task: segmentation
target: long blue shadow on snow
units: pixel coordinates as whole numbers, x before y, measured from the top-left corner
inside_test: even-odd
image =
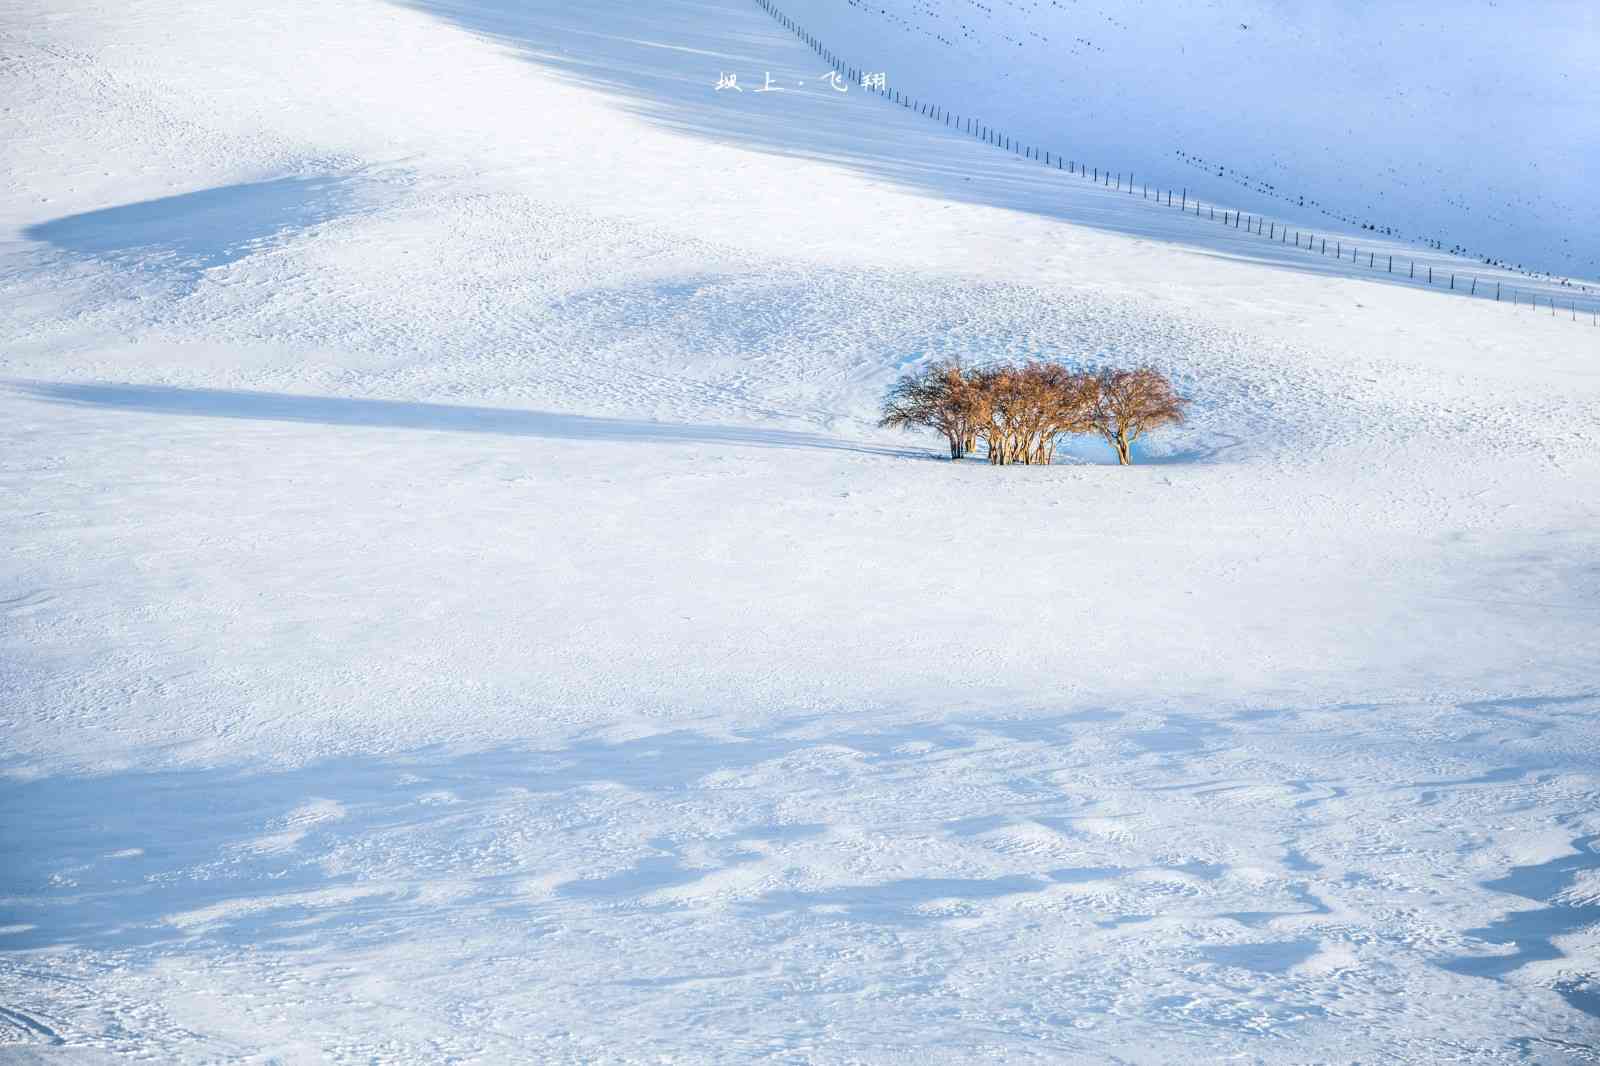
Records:
[[[728,741],[680,731],[621,741],[582,740],[554,751],[502,749],[461,755],[433,748],[389,758],[338,759],[288,770],[197,769],[49,777],[0,785],[0,954],[43,947],[136,948],[184,940],[202,925],[209,937],[256,946],[293,937],[309,917],[342,926],[403,932],[418,920],[411,888],[375,885],[371,894],[320,905],[307,892],[368,887],[359,873],[329,874],[317,860],[344,841],[367,839],[444,820],[468,849],[451,860],[492,895],[501,871],[479,871],[472,844],[494,836],[494,813],[503,803],[547,804],[557,794],[603,782],[654,792],[679,792],[713,770],[754,765],[807,745],[803,740],[772,738]],[[339,804],[339,818],[297,825],[292,813],[314,799]],[[755,825],[741,839],[768,839],[807,831],[803,827]],[[288,848],[260,847],[262,838],[289,831],[304,834]],[[627,887],[607,881],[580,881],[594,897]],[[432,807],[428,796],[449,791],[451,804]],[[642,874],[636,892],[654,888]],[[208,915],[191,923],[182,915]]]
[[[309,920],[323,929],[346,928],[414,936],[421,914],[411,875],[373,881],[357,870],[330,872],[321,860],[350,842],[381,843],[395,834],[421,839],[431,832],[435,852],[422,851],[424,864],[446,863],[451,876],[473,881],[487,905],[526,907],[515,879],[553,873],[534,864],[511,869],[481,863],[508,806],[546,814],[567,795],[602,783],[679,800],[714,772],[752,768],[819,745],[850,742],[892,768],[924,757],[904,751],[913,742],[940,752],[972,744],[967,732],[989,728],[986,720],[899,725],[883,731],[814,737],[814,714],[780,723],[771,730],[718,737],[684,729],[617,741],[587,736],[552,750],[506,748],[462,753],[434,747],[390,756],[335,759],[291,769],[207,768],[0,780],[0,956],[43,948],[133,949],[203,938],[258,947],[302,936]],[[626,871],[577,876],[558,887],[563,900],[633,901],[654,890],[695,882],[714,870],[691,867],[673,841],[652,841],[657,853]],[[821,825],[763,822],[759,817],[717,841],[728,866],[752,859],[746,843],[796,841],[823,832]],[[337,804],[337,815],[323,820],[295,816],[311,801]],[[904,883],[882,889],[900,905],[908,898]],[[850,899],[864,904],[874,889],[850,889]],[[332,900],[311,895],[331,888],[344,894]],[[946,894],[967,888],[953,882],[940,888]],[[297,839],[274,844],[286,832]]]
[[[311,922],[324,934],[415,936],[432,912],[409,866],[376,877],[326,859],[359,843],[381,859],[412,852],[428,874],[473,882],[470,906],[495,910],[537,907],[518,886],[522,878],[552,874],[535,856],[485,865],[512,808],[540,818],[604,782],[676,802],[704,787],[709,774],[755,768],[817,747],[847,746],[866,755],[866,766],[901,775],[920,773],[924,760],[973,745],[978,736],[1007,736],[1017,722],[981,718],[818,733],[814,714],[759,730],[716,737],[685,729],[616,741],[592,735],[546,750],[504,748],[466,754],[435,747],[391,756],[338,759],[281,771],[220,768],[0,780],[0,955],[72,946],[96,950],[139,949],[192,941],[265,947],[302,940]],[[936,900],[981,901],[1041,892],[1052,884],[1118,879],[1129,871],[1119,867],[1047,869],[993,878],[919,877],[811,890],[773,889],[740,905],[751,914],[777,919],[820,912],[850,921],[889,926],[940,921],[922,906]],[[1585,872],[1600,867],[1596,836],[1574,840],[1576,854],[1517,869],[1485,886],[1541,905],[1507,914],[1473,935],[1514,945],[1510,954],[1449,960],[1442,964],[1459,973],[1495,980],[1528,963],[1562,957],[1552,940],[1600,920],[1600,904],[1563,898]],[[558,900],[641,907],[650,893],[687,884],[757,857],[752,846],[818,837],[825,827],[776,821],[774,809],[754,804],[748,821],[715,839],[693,838],[716,852],[720,865],[687,860],[679,841],[660,839],[629,869],[577,870],[556,889]],[[1270,974],[1286,971],[1308,954],[1306,942],[1206,947],[1210,962]],[[1015,817],[1050,824],[1050,809],[1070,816],[1075,801],[1056,792],[1049,800],[1020,798],[1011,807],[948,823],[951,833],[985,832]],[[1289,894],[1308,909],[1218,914],[1258,929],[1282,917],[1330,912],[1308,887],[1295,884]],[[1032,741],[1071,745],[1073,716],[1058,716],[1018,734]],[[1591,988],[1570,982],[1555,987],[1578,1010],[1600,1017],[1600,1002]],[[1191,862],[1175,869],[1209,881],[1224,875],[1224,866]],[[336,811],[324,820],[299,815],[313,800]],[[1140,915],[1107,916],[1106,927],[1142,920]],[[590,825],[579,819],[567,831],[582,835]],[[397,853],[387,848],[397,838],[409,843]]]
[[[856,86],[839,93],[819,79],[827,64],[754,4],[741,0],[712,4],[699,0],[593,0],[579,5],[562,0],[390,0],[496,42],[531,63],[602,94],[623,109],[659,127],[712,144],[730,145],[794,159],[826,162],[944,198],[1028,212],[1103,229],[1180,242],[1204,231],[1210,238],[1197,243],[1251,249],[1260,243],[1265,255],[1290,260],[1287,250],[1215,227],[1201,232],[1174,210],[1129,211],[1130,198],[994,148]],[[758,79],[738,92],[718,92],[714,86],[723,70]],[[706,185],[737,188],[742,179],[706,165]],[[758,91],[768,73],[780,91]],[[774,195],[758,186],[748,186],[751,198]]]
[[[932,451],[893,448],[806,432],[709,425],[668,423],[500,408],[213,389],[189,389],[165,386],[55,383],[19,383],[12,387],[41,401],[77,406],[113,408],[143,413],[359,427],[376,427],[560,439],[700,444],[817,449],[906,458],[930,459]]]
[[[351,207],[356,186],[348,177],[317,176],[285,178],[213,188],[63,217],[25,228],[22,235],[76,255],[103,258],[154,257],[192,270],[224,265],[241,258],[284,231],[311,226],[346,213]]]
[[[1201,251],[1215,258],[1267,264],[1313,276],[1353,278],[1425,289],[1424,282],[1314,253],[1131,196],[984,144],[925,116],[854,87],[843,94],[821,85],[826,63],[749,0],[709,4],[703,0],[585,0],[390,0],[497,42],[523,59],[608,96],[625,110],[659,127],[704,141],[841,166],[946,200],[988,205]],[[1321,220],[1299,227],[1361,249],[1427,266],[1559,297],[1564,307],[1574,291]],[[1169,182],[1210,203],[1253,201],[1252,195],[1231,184],[1216,197],[1198,187],[1193,173]],[[718,92],[714,85],[725,70],[756,81],[739,92]],[[706,167],[707,186],[737,186],[739,177]],[[757,93],[768,73],[785,91]],[[551,116],[530,111],[529,122],[551,123]],[[771,194],[751,185],[751,198]],[[826,228],[830,220],[818,217],[812,226]]]
[[[1511,942],[1516,950],[1506,955],[1460,957],[1445,964],[1446,969],[1474,976],[1497,979],[1529,963],[1559,959],[1566,954],[1553,943],[1554,939],[1600,922],[1600,902],[1568,902],[1560,898],[1585,872],[1600,871],[1600,835],[1589,835],[1572,841],[1576,853],[1531,866],[1513,867],[1504,878],[1484,883],[1484,887],[1545,905],[1537,908],[1510,912],[1487,927],[1467,931],[1469,935],[1493,942]],[[1575,1009],[1600,1019],[1600,988],[1568,982],[1555,984],[1555,989]]]

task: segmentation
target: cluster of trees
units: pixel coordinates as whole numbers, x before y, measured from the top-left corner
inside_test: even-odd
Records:
[[[931,429],[947,437],[952,460],[974,452],[981,438],[991,464],[1050,464],[1062,435],[1098,433],[1114,448],[1122,465],[1131,464],[1131,445],[1152,428],[1182,422],[1186,403],[1163,374],[1150,367],[1083,372],[1050,361],[1031,361],[1022,365],[970,368],[955,361],[943,361],[899,378],[886,397],[881,426]]]

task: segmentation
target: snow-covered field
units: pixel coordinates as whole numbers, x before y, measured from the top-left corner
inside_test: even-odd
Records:
[[[1544,0],[1536,4],[1473,0],[1450,3],[1283,3],[1278,0],[1049,0],[773,0],[826,45],[862,66],[883,67],[902,92],[979,118],[1016,139],[1168,186],[1319,227],[1341,219],[1542,272],[1600,273],[1600,203],[1591,192],[1600,165],[1600,80],[1592,76],[1600,40],[1600,8],[1580,0]]]
[[[1019,161],[856,90],[835,93],[812,52],[747,0],[181,3],[0,0],[0,1062],[321,1062],[1596,1062],[1600,1038],[1600,328],[1286,257],[1257,241]],[[1086,442],[1064,466],[999,469],[936,460],[940,443],[872,428],[884,387],[918,360],[955,354],[1165,366],[1194,400],[1193,418],[1122,469]]]

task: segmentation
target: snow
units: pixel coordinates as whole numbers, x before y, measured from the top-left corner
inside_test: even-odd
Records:
[[[864,94],[818,87],[816,57],[752,3],[214,3],[3,3],[0,243],[0,767],[0,1051],[21,1061],[604,1061],[1583,1062],[1596,1042],[1597,631],[1600,330],[1581,322],[1373,277],[1015,159]],[[938,461],[939,441],[876,431],[876,401],[903,367],[952,354],[1165,366],[1195,401],[1190,425],[1152,439],[1130,470],[1086,440],[1058,467],[999,469]],[[796,83],[787,93],[715,93],[722,70]]]
[[[1600,166],[1600,89],[1589,74],[1600,38],[1600,19],[1592,9],[1566,4],[1538,8],[1480,0],[1450,6],[1286,5],[1247,0],[1130,5],[1095,1],[987,4],[948,0],[890,3],[849,0],[784,0],[777,5],[853,66],[884,72],[901,93],[977,118],[1016,140],[1196,196],[1289,218],[1310,228],[1370,224],[1440,249],[1461,249],[1536,271],[1594,276],[1600,265],[1600,219],[1586,176]]]

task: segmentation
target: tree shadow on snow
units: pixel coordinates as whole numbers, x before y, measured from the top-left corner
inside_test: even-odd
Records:
[[[113,408],[143,413],[356,427],[372,427],[576,440],[814,449],[909,459],[946,461],[942,450],[892,447],[813,433],[763,428],[660,422],[491,407],[150,385],[13,382],[13,389],[37,400],[74,406]],[[1229,437],[1226,443],[1171,452],[1149,450],[1142,440],[1134,448],[1140,465],[1166,465],[1210,461],[1238,441]],[[1107,466],[1115,462],[1111,447],[1090,434],[1063,441],[1060,459]],[[980,452],[967,462],[985,463]]]
[[[570,440],[626,441],[658,444],[675,443],[815,449],[904,458],[929,459],[933,451],[895,448],[805,432],[746,427],[669,423],[500,408],[383,400],[146,385],[29,383],[14,385],[17,390],[40,401],[77,406],[114,408],[143,413],[358,427],[379,427],[442,432],[460,432]]]

